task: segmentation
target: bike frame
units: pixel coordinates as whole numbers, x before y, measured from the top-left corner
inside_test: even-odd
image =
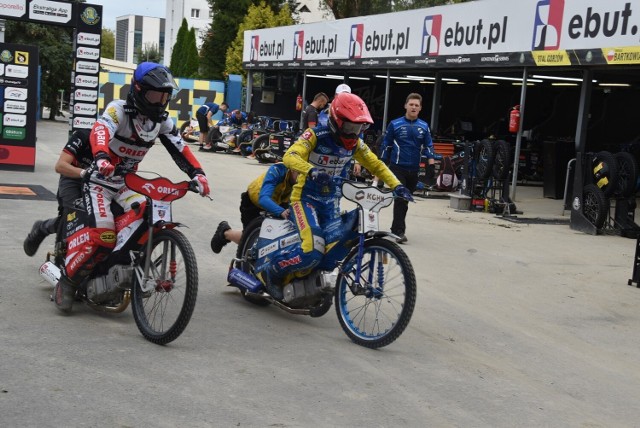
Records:
[[[394,197],[391,191],[385,191],[365,183],[344,180],[342,184],[342,194],[344,198],[355,203],[357,207],[339,219],[343,224],[343,232],[340,239],[329,244],[330,248],[320,264],[320,268],[326,270],[333,270],[353,247],[346,244],[357,236],[358,240],[357,247],[356,286],[360,285],[359,280],[362,269],[362,260],[364,252],[364,245],[367,239],[386,236],[393,236],[393,234],[379,230],[379,211],[383,208],[388,207],[393,202]],[[358,232],[354,235],[352,226],[354,221],[358,221]]]

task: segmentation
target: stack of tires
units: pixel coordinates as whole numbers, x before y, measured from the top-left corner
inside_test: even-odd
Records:
[[[513,158],[514,154],[510,143],[503,140],[493,140],[486,139],[476,142],[474,152],[475,176],[476,179],[486,180],[492,177],[497,180],[504,180],[509,178],[509,174],[513,163]]]
[[[610,199],[620,199],[633,197],[637,189],[638,173],[638,163],[633,154],[626,152],[613,153],[606,151],[600,151],[590,156],[591,162],[587,165],[588,169],[583,188],[583,195],[582,212],[586,219],[598,229],[602,229],[609,215],[610,207]]]

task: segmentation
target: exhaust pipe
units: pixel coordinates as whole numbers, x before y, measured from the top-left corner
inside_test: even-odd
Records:
[[[239,269],[235,268],[230,268],[228,275],[228,280],[230,284],[248,292],[253,293],[257,293],[260,289],[262,287],[262,283],[258,279],[247,273]]]
[[[61,276],[61,270],[53,263],[48,261],[41,265],[39,270],[40,274],[47,282],[53,286],[56,286]]]

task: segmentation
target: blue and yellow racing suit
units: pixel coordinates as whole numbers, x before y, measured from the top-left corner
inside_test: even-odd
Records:
[[[300,173],[291,195],[291,218],[300,234],[301,241],[275,255],[269,267],[268,275],[271,279],[280,278],[290,274],[300,277],[308,275],[313,268],[318,265],[325,253],[325,242],[329,245],[337,239],[325,231],[340,229],[329,227],[341,219],[339,201],[341,197],[340,183],[334,182],[321,188],[309,175],[312,169],[325,172],[333,177],[347,178],[350,161],[354,158],[393,189],[401,183],[384,163],[378,159],[363,141],[359,140],[355,148],[349,151],[336,142],[328,127],[318,126],[306,130],[284,155],[283,160],[286,167]]]

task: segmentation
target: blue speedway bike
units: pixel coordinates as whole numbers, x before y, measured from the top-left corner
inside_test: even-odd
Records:
[[[288,220],[265,217],[254,220],[244,231],[236,256],[231,263],[228,276],[229,285],[237,287],[245,299],[252,303],[262,306],[273,304],[289,313],[319,317],[327,313],[334,302],[340,324],[349,338],[358,345],[370,348],[379,348],[390,344],[398,338],[409,324],[416,303],[416,281],[413,267],[406,253],[394,242],[384,237],[398,238],[393,234],[379,230],[379,211],[392,204],[394,197],[392,191],[379,189],[365,183],[343,180],[342,185],[342,196],[356,205],[356,209],[346,212],[325,230],[326,253],[320,264],[308,275],[281,287],[263,284],[256,275],[260,269],[270,262],[272,254],[297,243],[300,239],[294,224]]]

